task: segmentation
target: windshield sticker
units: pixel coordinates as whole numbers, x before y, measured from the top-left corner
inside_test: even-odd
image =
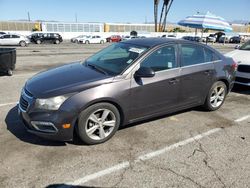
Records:
[[[129,49],[130,52],[134,52],[139,54],[143,52],[144,50],[145,49],[136,48],[134,47]]]

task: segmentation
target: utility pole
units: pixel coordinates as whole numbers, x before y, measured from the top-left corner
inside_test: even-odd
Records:
[[[28,18],[29,23],[30,21],[30,16],[29,12],[27,12]]]
[[[75,13],[75,21],[77,24],[77,13]]]

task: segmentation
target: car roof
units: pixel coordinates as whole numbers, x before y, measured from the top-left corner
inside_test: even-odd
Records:
[[[213,48],[208,45],[201,43],[198,42],[181,39],[170,38],[166,38],[158,37],[160,38],[153,37],[155,38],[139,38],[123,41],[121,42],[123,43],[132,44],[140,46],[148,47],[149,48],[153,48],[153,47],[161,45],[170,43],[181,44],[189,44],[198,45],[211,50],[212,51],[218,54],[222,55],[219,51]]]
[[[156,46],[163,44],[173,42],[177,42],[181,40],[176,39],[164,38],[158,37],[160,38],[153,37],[155,38],[138,38],[130,40],[124,41],[122,41],[122,43],[126,43],[133,44],[141,46],[150,47],[150,48]]]

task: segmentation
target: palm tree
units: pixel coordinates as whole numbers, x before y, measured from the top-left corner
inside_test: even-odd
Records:
[[[167,15],[173,2],[173,0],[163,0],[163,3],[160,16],[159,25],[158,27],[158,8],[159,0],[154,0],[154,16],[155,28],[155,32],[160,31],[164,31],[166,27],[166,21]]]
[[[158,23],[157,24],[158,20],[158,8],[159,0],[154,0],[154,16],[155,28],[155,32],[156,32],[159,30],[157,29],[158,25],[157,27]]]

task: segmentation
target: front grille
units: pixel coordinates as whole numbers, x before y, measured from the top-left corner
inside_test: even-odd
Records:
[[[28,101],[26,101],[23,97],[22,95],[19,102],[19,104],[22,110],[26,111],[28,107],[29,104]]]
[[[27,96],[31,98],[32,97],[34,96],[25,88],[24,91]]]
[[[237,82],[246,83],[250,83],[250,79],[240,77],[236,77],[235,81]]]
[[[250,73],[250,65],[238,65],[238,70],[237,68],[238,72],[243,72]]]

